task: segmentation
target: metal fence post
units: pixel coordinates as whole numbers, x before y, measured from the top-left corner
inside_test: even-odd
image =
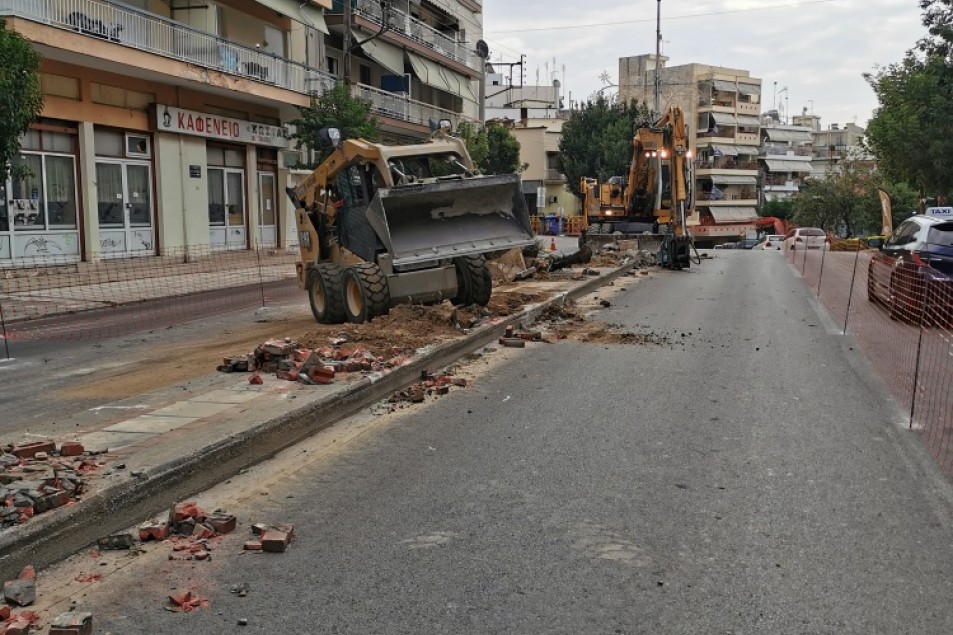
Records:
[[[919,329],[916,358],[913,380],[910,414],[909,428],[912,429],[915,415],[915,407],[917,399],[917,390],[919,378],[919,373],[921,361],[923,334],[924,334],[924,321],[926,309],[926,300],[929,290],[929,280],[925,285],[924,293],[919,320]]]
[[[859,259],[859,255],[860,251],[858,250],[855,254],[855,259],[851,280],[850,289],[848,297],[847,306],[844,323],[843,334],[846,335],[848,322],[856,276],[857,267]]]
[[[261,259],[260,255],[261,245],[256,240],[256,255],[258,268],[261,302],[262,307],[266,306],[265,294]]]
[[[823,275],[824,265],[827,250],[822,245],[822,259],[820,265],[819,277],[817,289],[817,296],[819,299],[820,295],[821,287]]]
[[[8,340],[8,334],[6,329],[5,320],[3,312],[3,307],[1,302],[0,304],[0,330],[2,330],[2,335],[4,343],[5,353],[7,359],[10,359],[9,345]]]

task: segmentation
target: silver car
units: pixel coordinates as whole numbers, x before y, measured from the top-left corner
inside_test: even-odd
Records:
[[[792,250],[815,249],[823,250],[829,248],[830,241],[823,229],[807,227],[809,228],[797,228],[790,231],[784,239],[783,246],[785,251]]]

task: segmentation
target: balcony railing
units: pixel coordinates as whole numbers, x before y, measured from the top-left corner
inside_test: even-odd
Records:
[[[544,180],[551,182],[566,182],[566,176],[556,169],[546,169],[544,175]]]
[[[813,152],[813,148],[810,146],[802,146],[793,148],[785,146],[764,146],[763,151],[763,156],[785,156],[789,155],[800,156],[812,156]]]
[[[470,55],[469,50],[465,44],[440,32],[414,17],[391,6],[388,11],[388,27],[422,45],[432,49],[465,65],[469,65]],[[376,0],[351,0],[354,13],[378,25],[383,25],[384,19],[382,14],[381,3]],[[342,13],[344,9],[343,0],[334,0],[333,7],[330,13]]]
[[[437,107],[408,98],[402,94],[389,92],[362,84],[355,84],[352,89],[353,96],[371,104],[371,109],[375,114],[426,126],[432,120],[449,119],[454,129],[456,129],[462,117],[459,113]]]
[[[0,16],[12,16],[76,32],[91,37],[113,42],[121,46],[148,52],[157,55],[305,94],[315,92],[314,86],[324,84],[332,76],[297,63],[241,45],[154,14],[122,5],[94,0],[0,0]]]

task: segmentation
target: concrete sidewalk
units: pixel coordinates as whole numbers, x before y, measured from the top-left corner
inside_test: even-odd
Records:
[[[213,373],[194,384],[190,398],[168,401],[161,407],[146,410],[135,407],[135,398],[116,404],[117,412],[135,413],[77,438],[89,450],[109,450],[99,458],[106,464],[84,479],[85,493],[77,503],[42,513],[23,524],[0,532],[0,575],[11,580],[27,563],[39,568],[63,558],[95,542],[99,538],[145,520],[169,507],[172,503],[207,488],[342,419],[418,381],[422,372],[440,369],[500,338],[508,325],[530,325],[547,307],[586,295],[632,269],[635,263],[623,263],[621,267],[597,269],[599,275],[574,280],[569,277],[531,281],[531,287],[545,299],[504,318],[497,318],[445,343],[421,350],[404,365],[382,372],[345,374],[330,385],[306,385],[263,375],[264,384],[251,385],[248,374]]]

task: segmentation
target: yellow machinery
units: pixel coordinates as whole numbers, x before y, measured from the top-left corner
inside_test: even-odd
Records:
[[[492,279],[486,266],[484,254],[534,244],[528,213],[517,174],[482,176],[474,168],[463,141],[445,132],[446,127],[436,127],[434,134],[426,143],[391,146],[359,140],[341,140],[337,129],[322,129],[317,144],[335,151],[298,186],[287,190],[294,206],[301,260],[297,265],[299,284],[308,291],[313,314],[320,323],[363,322],[385,313],[398,302],[437,302],[448,298],[456,304],[488,304],[492,290]]]

